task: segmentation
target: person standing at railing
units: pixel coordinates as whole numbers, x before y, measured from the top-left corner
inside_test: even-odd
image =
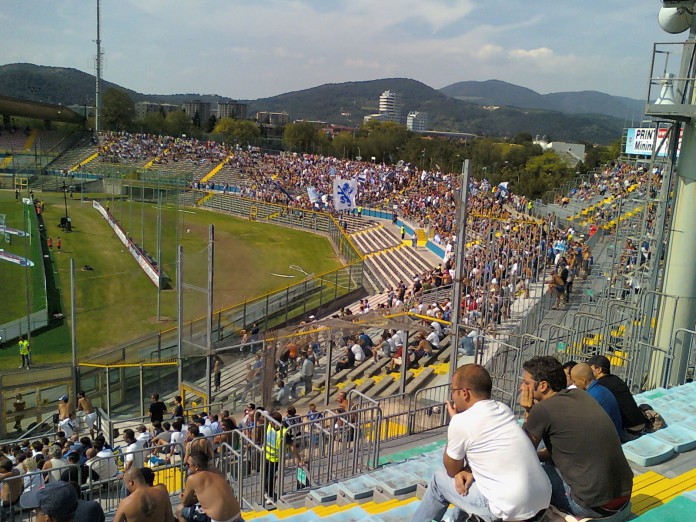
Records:
[[[265,432],[264,453],[265,479],[264,489],[265,493],[264,498],[265,502],[273,503],[277,500],[275,488],[275,480],[279,465],[280,460],[283,456],[282,451],[284,442],[286,448],[290,449],[295,459],[298,466],[302,466],[303,462],[293,443],[293,438],[291,432],[282,425],[282,417],[281,413],[277,411],[273,411],[270,415],[275,422],[271,422],[267,421]]]
[[[85,425],[90,431],[90,435],[93,439],[94,435],[94,425],[96,420],[97,414],[94,408],[90,399],[88,398],[83,390],[78,391],[78,411],[84,411],[84,421]]]
[[[15,419],[14,430],[20,431],[22,427],[21,422],[24,418],[24,412],[26,408],[26,403],[21,393],[17,393],[13,405],[15,413]]]
[[[63,395],[59,398],[58,411],[58,428],[65,433],[66,438],[70,438],[76,430],[75,421],[75,412],[74,407],[70,404],[68,395]]]
[[[161,423],[164,419],[164,414],[168,411],[165,403],[159,400],[159,394],[156,393],[151,396],[151,403],[149,407],[149,414],[151,422],[157,420]]]
[[[18,368],[25,368],[25,366],[28,371],[30,368],[30,347],[29,342],[24,336],[20,336],[18,344],[19,348],[19,353],[22,360],[22,365]]]

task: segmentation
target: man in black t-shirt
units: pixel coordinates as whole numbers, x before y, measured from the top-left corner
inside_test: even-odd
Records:
[[[528,414],[523,428],[536,448],[543,439],[545,448],[539,451],[539,457],[552,485],[551,504],[579,518],[600,518],[613,517],[609,520],[623,520],[630,515],[630,498],[632,490],[633,473],[623,453],[620,440],[612,421],[597,402],[582,389],[566,389],[567,382],[561,363],[552,356],[537,356],[523,363],[520,404]]]
[[[150,397],[152,401],[149,408],[149,411],[151,422],[158,421],[162,422],[164,418],[164,413],[167,413],[167,408],[163,401],[159,401],[159,394],[154,394]]]
[[[632,440],[642,435],[645,428],[645,418],[641,410],[636,403],[634,398],[625,382],[617,376],[611,374],[611,367],[609,359],[602,355],[595,355],[586,362],[591,366],[597,382],[612,392],[618,402],[624,431],[623,441]]]
[[[181,396],[177,395],[174,400],[175,404],[173,411],[173,420],[179,419],[183,419],[184,416],[183,399]]]

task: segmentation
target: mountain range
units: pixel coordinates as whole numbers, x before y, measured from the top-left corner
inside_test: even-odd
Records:
[[[430,128],[443,131],[468,132],[480,135],[509,136],[524,132],[534,135],[547,135],[556,140],[606,144],[619,139],[626,120],[635,118],[639,122],[644,108],[644,102],[594,91],[541,94],[526,88],[495,80],[484,82],[459,82],[438,90],[418,81],[402,78],[392,78],[368,81],[328,84],[271,97],[242,101],[248,104],[248,114],[253,115],[258,111],[287,112],[291,119],[317,120],[341,125],[358,126],[365,115],[377,112],[379,95],[386,90],[395,91],[401,95],[403,120],[409,111],[423,111],[429,114]],[[0,94],[27,100],[68,105],[94,105],[95,76],[75,69],[23,64],[0,65]],[[180,104],[185,100],[197,99],[211,103],[214,109],[218,101],[230,101],[227,97],[211,94],[143,94],[103,80],[102,91],[114,87],[124,90],[133,100]]]
[[[595,113],[613,116],[623,119],[640,121],[645,108],[645,101],[624,97],[610,95],[596,91],[561,92],[545,94],[540,94],[530,89],[498,80],[479,81],[467,81],[455,83],[442,88],[440,92],[460,100],[481,105],[503,105],[524,108],[533,108],[545,110],[553,110],[571,114],[580,114]]]

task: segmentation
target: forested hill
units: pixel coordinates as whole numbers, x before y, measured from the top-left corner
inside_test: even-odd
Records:
[[[252,116],[258,111],[287,112],[291,119],[316,120],[359,127],[365,115],[377,112],[379,95],[387,89],[400,93],[402,100],[402,118],[404,122],[409,111],[423,111],[429,113],[430,129],[445,131],[469,132],[481,135],[512,136],[523,131],[535,135],[547,135],[556,140],[607,144],[620,138],[625,120],[602,114],[572,114],[540,108],[511,107],[504,104],[473,103],[455,98],[415,80],[400,78],[393,78],[368,81],[328,84],[267,98],[245,101],[249,106],[248,114]],[[68,105],[94,105],[94,76],[75,69],[41,66],[29,64],[0,65],[0,94],[23,99]],[[104,81],[103,92],[113,86],[123,90],[135,101],[146,101],[181,104],[184,100],[198,99],[216,104],[229,98],[212,94],[144,94]]]

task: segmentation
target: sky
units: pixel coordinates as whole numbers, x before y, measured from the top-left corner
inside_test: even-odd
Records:
[[[686,37],[665,34],[656,23],[660,0],[363,0],[101,0],[101,31],[104,79],[145,94],[195,93],[218,94],[235,99],[257,99],[325,84],[396,77],[412,78],[437,89],[459,81],[498,79],[541,92],[594,90],[643,100],[646,95],[653,42],[680,41]],[[71,67],[94,74],[96,51],[96,0],[2,0],[0,14],[2,37],[0,64],[19,63]]]

